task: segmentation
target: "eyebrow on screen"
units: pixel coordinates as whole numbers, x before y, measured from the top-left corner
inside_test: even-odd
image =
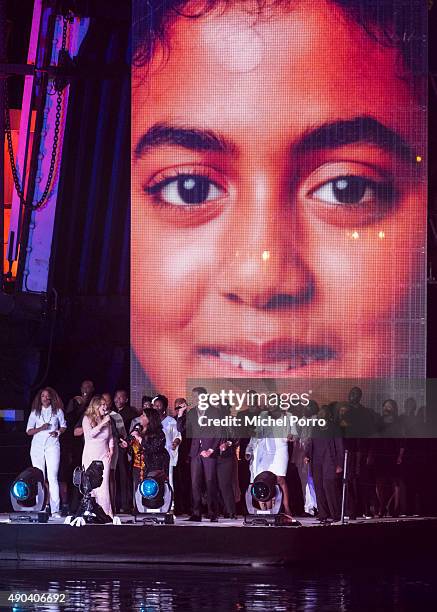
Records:
[[[148,130],[139,140],[135,148],[135,156],[140,157],[151,149],[163,146],[176,146],[195,151],[205,151],[218,152],[232,154],[236,153],[236,146],[229,140],[214,131],[182,126],[172,125],[165,123],[157,123]]]
[[[370,116],[360,116],[349,120],[340,120],[323,124],[307,130],[293,146],[294,152],[301,153],[333,149],[352,144],[362,143],[373,144],[384,150],[388,151],[409,162],[415,162],[416,153],[400,134]],[[148,130],[139,140],[135,148],[135,157],[140,157],[151,150],[164,146],[175,146],[194,151],[219,152],[229,154],[235,154],[239,148],[233,142],[216,132],[188,126],[181,126],[164,123],[157,123]]]
[[[297,152],[308,152],[327,149],[333,149],[352,144],[359,143],[373,144],[382,149],[393,153],[402,159],[411,162],[415,161],[416,153],[400,134],[370,116],[360,116],[349,120],[336,121],[319,126],[306,132],[300,139],[296,147]]]

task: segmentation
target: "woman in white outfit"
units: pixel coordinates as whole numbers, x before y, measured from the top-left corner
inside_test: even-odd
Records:
[[[38,392],[32,404],[32,410],[27,423],[26,432],[32,439],[30,454],[33,467],[39,468],[47,478],[49,485],[51,513],[53,517],[60,517],[59,510],[60,499],[59,492],[58,474],[60,458],[60,449],[59,436],[66,430],[66,422],[64,416],[62,400],[54,389],[47,387]]]
[[[288,446],[288,442],[293,436],[297,436],[297,432],[294,426],[287,424],[286,426],[280,425],[269,425],[257,427],[255,432],[255,436],[251,438],[246,450],[246,458],[250,463],[250,470],[251,482],[253,482],[256,476],[264,471],[270,471],[276,475],[278,484],[282,490],[283,496],[283,503],[285,514],[291,518],[291,511],[289,501],[288,487],[286,481],[286,477],[289,459]],[[289,418],[289,413],[282,411],[273,413],[268,411],[263,411],[260,415],[261,418],[270,417],[283,419],[284,417]]]

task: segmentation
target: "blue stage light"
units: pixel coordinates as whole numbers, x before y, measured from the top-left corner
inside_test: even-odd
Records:
[[[29,467],[22,471],[11,484],[9,490],[9,496],[12,507],[15,512],[40,512],[46,507],[48,490],[45,484],[45,480],[43,472],[39,468],[33,467]]]
[[[141,493],[142,497],[149,500],[154,499],[158,495],[159,489],[159,484],[155,479],[151,478],[147,478],[142,481],[139,488]]]
[[[30,494],[30,490],[28,484],[22,480],[18,480],[13,484],[11,492],[14,497],[19,501],[25,501],[29,498]]]

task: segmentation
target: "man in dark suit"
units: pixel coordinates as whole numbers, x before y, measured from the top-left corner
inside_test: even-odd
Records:
[[[179,446],[179,455],[178,462],[175,468],[174,479],[175,488],[174,493],[175,504],[174,506],[176,515],[186,514],[191,515],[192,511],[191,486],[190,461],[189,454],[192,440],[187,438],[186,425],[186,421],[187,415],[190,409],[185,398],[180,397],[175,400],[175,408],[177,429],[182,435],[182,440]]]
[[[221,442],[219,448],[220,453],[217,458],[217,475],[219,488],[223,502],[223,513],[224,518],[236,519],[236,508],[234,484],[234,480],[236,480],[236,448],[239,442],[238,438],[227,440],[225,437]]]
[[[120,513],[129,513],[132,508],[133,493],[132,488],[133,483],[132,466],[128,454],[127,449],[120,447],[117,465],[117,474],[119,486],[118,488],[120,495]],[[130,427],[132,420],[138,416],[138,412],[129,403],[129,398],[126,390],[120,389],[115,392],[114,397],[114,402],[116,410],[123,420],[126,432],[130,431]]]
[[[330,519],[336,522],[340,521],[341,515],[341,477],[343,469],[344,455],[344,447],[340,429],[334,420],[334,409],[332,404],[320,407],[317,418],[326,420],[324,426],[318,425],[314,427],[311,437],[307,439],[305,463],[310,463],[316,494],[318,514],[318,520],[322,523],[327,523]]]
[[[207,497],[208,512],[211,522],[219,522],[217,517],[218,511],[217,458],[219,453],[220,437],[205,437],[211,435],[211,428],[205,431],[204,438],[202,434],[202,430],[199,424],[199,417],[204,416],[208,418],[220,418],[220,412],[210,406],[206,409],[199,408],[199,396],[206,396],[207,390],[201,387],[195,387],[192,392],[197,404],[187,413],[187,435],[192,437],[190,450],[192,491],[193,505],[193,515],[187,520],[199,523],[202,519],[201,513],[203,484],[205,480]]]

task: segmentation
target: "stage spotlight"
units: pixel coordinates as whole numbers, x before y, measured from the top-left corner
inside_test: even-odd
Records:
[[[266,471],[259,474],[255,479],[250,489],[251,495],[257,502],[266,503],[273,499],[277,492],[277,478],[272,472]],[[282,493],[280,496],[280,500],[282,500]]]
[[[277,483],[276,475],[269,471],[264,471],[257,475],[254,480],[249,486],[246,492],[245,500],[248,513],[245,517],[244,524],[249,525],[275,525],[282,501],[282,492]],[[260,507],[260,504],[266,504],[270,502],[270,508]]]
[[[12,494],[15,499],[19,502],[23,503],[29,499],[30,495],[30,489],[27,483],[21,480],[19,480],[13,485],[12,490]]]
[[[14,522],[47,522],[49,516],[45,509],[47,502],[47,490],[44,475],[40,469],[34,467],[30,467],[25,470],[15,479],[10,488],[10,496],[12,508],[16,514],[10,515],[10,520]]]
[[[159,484],[155,479],[151,478],[147,478],[142,481],[139,487],[140,488],[140,492],[142,496],[145,500],[150,501],[156,499],[158,495],[159,491]]]
[[[73,484],[78,487],[82,494],[87,494],[99,487],[100,487],[103,481],[103,471],[104,469],[103,462],[95,460],[91,462],[90,466],[85,470],[83,467],[79,467],[74,470],[73,477]]]
[[[135,493],[135,501],[137,510],[139,514],[136,517],[136,522],[148,522],[170,524],[174,524],[174,517],[170,510],[173,499],[173,492],[171,487],[168,482],[167,475],[162,471],[150,471],[139,484]]]
[[[257,475],[253,482],[248,487],[245,498],[248,512],[244,519],[244,525],[283,526],[300,526],[299,521],[291,520],[285,516],[280,514],[280,509],[282,502],[282,492],[277,483],[277,478],[275,474],[269,471],[264,471]]]
[[[78,519],[82,519],[88,524],[99,524],[112,523],[113,519],[108,515],[104,511],[91,494],[93,490],[101,486],[103,479],[103,471],[104,469],[103,462],[97,460],[92,462],[86,470],[82,467],[78,467],[74,470],[73,477],[73,483],[79,490],[83,496],[77,511],[73,517],[67,517],[67,523],[72,523]]]

